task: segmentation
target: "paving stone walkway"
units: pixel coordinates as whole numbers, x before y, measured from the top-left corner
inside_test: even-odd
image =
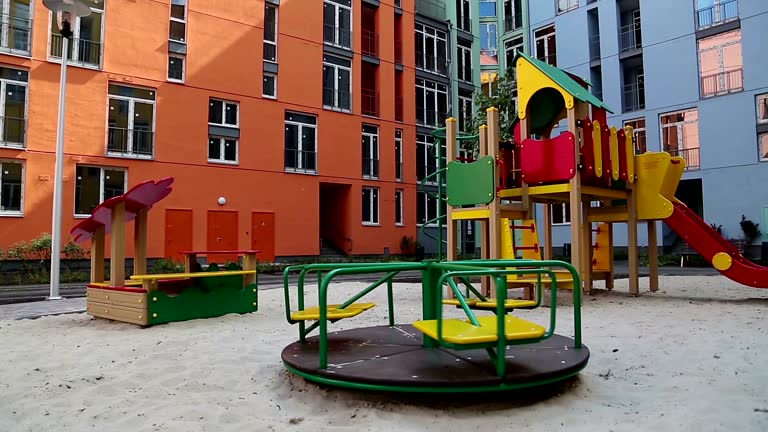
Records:
[[[71,298],[73,299],[53,300],[48,300],[32,302],[0,305],[0,320],[34,319],[43,316],[85,312],[86,308],[86,298]]]

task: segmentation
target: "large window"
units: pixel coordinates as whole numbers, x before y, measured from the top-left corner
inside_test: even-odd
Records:
[[[341,58],[328,55],[324,55],[323,60],[323,103],[324,107],[337,109],[347,111],[351,111],[351,61]]]
[[[107,156],[122,156],[146,158],[154,157],[154,137],[155,105],[156,95],[155,90],[114,84],[109,84],[108,136],[107,151]]]
[[[756,109],[757,115],[757,123],[762,124],[768,123],[768,92],[757,96],[756,101],[757,99],[757,105]]]
[[[505,32],[513,31],[522,28],[522,20],[523,16],[522,9],[522,0],[504,0],[504,18]]]
[[[351,26],[352,17],[351,0],[326,0],[324,3],[324,42],[344,48],[351,48],[352,41]]]
[[[75,215],[85,217],[89,216],[93,209],[105,200],[121,195],[126,192],[127,174],[125,170],[114,168],[106,168],[90,166],[83,166],[77,165],[76,170],[75,195]]]
[[[472,33],[472,28],[471,24],[472,20],[471,15],[471,0],[456,0],[457,20],[458,27],[462,30]],[[482,17],[483,8],[488,6],[484,6],[481,2],[480,8]],[[490,0],[493,1],[495,4],[495,0]]]
[[[26,114],[29,72],[0,66],[0,147],[11,147],[22,148],[25,146]]]
[[[741,91],[743,90],[743,66],[741,29],[698,40],[701,87],[701,93],[703,98]]]
[[[5,215],[19,215],[23,214],[23,196],[24,190],[23,186],[24,180],[24,167],[22,162],[6,160],[0,160],[0,216]]]
[[[522,36],[512,39],[505,42],[505,50],[506,68],[508,69],[516,67],[514,62],[516,57],[519,52],[524,52],[524,45]]]
[[[171,0],[170,19],[169,39],[181,43],[186,43],[187,23],[187,13],[186,0]]]
[[[395,134],[395,178],[398,182],[403,180],[403,141],[402,134],[403,136],[403,131],[399,129],[396,129]]]
[[[448,101],[447,86],[444,84],[418,78],[416,80],[416,92],[417,124],[425,126],[442,127],[447,113]]]
[[[437,226],[438,207],[439,201],[432,195],[436,194],[429,194],[421,191],[417,193],[417,224],[429,226]],[[443,210],[442,214],[445,214],[445,206],[443,203],[442,210]]]
[[[471,44],[460,40],[457,45],[457,57],[458,79],[467,82],[472,82],[473,75],[472,64],[472,51]]]
[[[570,205],[567,203],[557,203],[551,205],[551,221],[552,225],[563,225],[570,224],[571,220],[570,211]]]
[[[458,129],[463,132],[468,132],[472,130],[473,107],[472,94],[463,90],[459,90],[458,99]]]
[[[69,44],[68,54],[69,62],[76,64],[100,68],[102,57],[104,23],[104,0],[90,0],[91,14],[87,16],[74,18],[72,26],[73,38]],[[51,37],[50,46],[50,56],[54,58],[62,58],[63,40],[58,27],[56,14],[51,13],[50,28]]]
[[[572,10],[577,9],[579,5],[579,0],[555,0],[557,9],[557,13],[563,13]]]
[[[176,82],[184,82],[185,78],[185,56],[181,54],[169,54],[168,61],[168,80]]]
[[[398,226],[404,226],[404,191],[401,189],[395,189],[395,224]]]
[[[481,52],[489,56],[496,58],[498,49],[497,24],[493,23],[482,23],[480,26],[480,34]]]
[[[362,222],[366,225],[377,225],[380,223],[379,214],[379,189],[372,187],[363,187],[362,192]]]
[[[371,125],[363,125],[362,130],[362,174],[364,178],[379,178],[379,144],[378,127]]]
[[[278,14],[277,7],[269,4],[265,4],[264,32],[263,43],[263,57],[265,61],[277,62],[277,38]]]
[[[481,18],[486,17],[497,17],[496,6],[496,0],[479,0],[479,13]]]
[[[633,128],[633,141],[635,152],[635,154],[642,154],[647,152],[646,131],[646,127],[645,118],[639,118],[641,119],[628,120],[624,122],[624,126],[629,126]]]
[[[232,101],[227,101],[211,98],[209,101],[209,113],[208,117],[209,125],[208,158],[209,162],[234,164],[238,163],[239,111],[239,103]]]
[[[31,51],[31,35],[32,21],[31,0],[0,0],[0,4],[2,12],[0,16],[0,23],[2,27],[0,34],[0,48],[4,51],[9,51],[16,54],[29,55]]]
[[[317,119],[314,115],[292,112],[286,112],[285,117],[285,170],[292,172],[317,173]]]
[[[696,0],[696,19],[698,29],[701,29],[738,19],[738,0]]]
[[[537,30],[534,34],[535,42],[536,58],[556,67],[556,41],[555,26],[553,25]]]
[[[447,63],[446,59],[447,53],[447,36],[445,32],[434,28],[417,23],[415,26],[415,35],[416,67],[428,71],[443,75],[447,75]]]
[[[674,156],[680,156],[684,158],[686,162],[686,169],[698,169],[700,166],[699,151],[699,144],[698,111],[696,108],[683,111],[661,114],[660,119],[663,151],[668,152]]]
[[[275,74],[264,72],[263,77],[263,97],[271,99],[277,99],[277,75]]]
[[[760,157],[760,161],[768,161],[768,133],[763,133],[758,136]]]
[[[431,136],[423,134],[417,134],[417,180],[421,181],[426,179],[425,184],[437,185],[438,177],[437,179],[438,157],[435,151],[434,139]],[[445,146],[443,143],[442,153],[444,156],[445,150]]]

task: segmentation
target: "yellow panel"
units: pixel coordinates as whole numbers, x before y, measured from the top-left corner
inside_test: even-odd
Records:
[[[634,157],[637,170],[637,177],[634,188],[637,198],[637,219],[642,220],[656,220],[668,218],[673,213],[673,206],[669,199],[661,195],[662,185],[667,189],[667,183],[677,185],[673,177],[667,178],[668,174],[671,177],[677,168],[671,168],[681,164],[671,165],[671,154],[664,152],[648,152]],[[677,183],[681,177],[677,177]],[[670,173],[670,169],[674,172]]]
[[[337,309],[341,306],[340,304],[328,305],[327,319],[331,320],[354,317],[365,311],[374,307],[375,303],[354,303],[343,309]],[[316,306],[314,307],[306,308],[303,310],[291,312],[291,319],[295,321],[312,320],[320,320],[320,308]]]
[[[542,326],[519,318],[514,316],[505,315],[504,333],[507,340],[520,340],[540,338],[546,333],[546,329]],[[478,317],[478,321],[483,329],[496,333],[498,325],[496,315]]]
[[[525,119],[528,105],[531,98],[535,93],[544,88],[552,88],[558,91],[564,97],[566,109],[574,109],[574,97],[566,91],[545,74],[525,59],[520,57],[517,62],[518,102],[518,115],[520,119]]]
[[[137,275],[130,276],[132,280],[137,280],[141,281],[148,280],[177,279],[208,277],[217,277],[239,275],[247,275],[256,274],[256,270],[239,270],[235,271],[228,271],[206,272],[185,273],[165,274]]]
[[[626,148],[627,166],[628,183],[634,184],[635,168],[635,157],[633,138],[633,129],[629,126],[625,127],[626,140],[625,144]]]
[[[457,299],[445,299],[441,302],[446,305],[460,306],[461,304],[459,300]],[[470,299],[465,299],[465,302],[471,307],[476,304],[479,300],[480,299],[472,298]]]
[[[627,211],[625,207],[608,207],[598,213],[594,214],[590,214],[588,218],[589,222],[624,222],[628,221],[628,215]]]
[[[537,246],[536,250],[531,250],[523,249],[521,255],[522,259],[535,260],[541,260],[541,252],[536,224],[534,219],[523,220],[523,226],[533,226],[533,231],[527,229],[523,230],[522,241],[522,246],[527,247]]]
[[[468,344],[494,342],[498,340],[496,332],[482,327],[478,327],[464,321],[457,319],[444,319],[442,322],[442,337],[443,341],[454,344]],[[414,322],[413,326],[417,329],[433,339],[438,340],[438,320],[424,320]]]
[[[506,299],[504,304],[504,308],[506,309],[527,308],[536,307],[536,302],[531,300]],[[473,307],[480,309],[496,309],[498,303],[496,299],[490,299],[490,298],[486,301],[476,301]]]
[[[612,127],[610,131],[610,137],[609,142],[611,154],[612,176],[613,180],[618,180],[620,176],[620,164],[619,149],[617,131],[616,127]]]
[[[601,127],[600,122],[596,120],[592,123],[593,129],[592,133],[593,137],[593,148],[595,163],[595,174],[597,177],[601,177],[603,172],[602,161],[601,131]]]
[[[110,281],[104,281],[106,282],[90,283],[88,284],[95,287],[113,287],[113,286]],[[142,282],[140,281],[125,281],[122,285],[122,286],[127,287],[142,286]]]
[[[86,298],[90,301],[95,301],[100,303],[117,305],[122,306],[138,308],[146,308],[147,300],[147,293],[142,293],[124,292],[112,290],[106,290],[95,288],[87,288]]]
[[[510,226],[510,220],[505,218],[500,218],[500,222],[501,226],[500,229],[502,244],[501,259],[515,259],[513,239],[514,237],[514,233]]]
[[[528,187],[528,195],[542,195],[569,192],[570,190],[570,183],[562,183],[564,184],[559,184]],[[499,198],[509,198],[522,196],[522,188],[517,188],[513,189],[504,189],[499,192]]]
[[[612,189],[595,186],[589,186],[583,185],[581,189],[582,189],[582,195],[588,195],[596,197],[606,198],[621,199],[626,199],[629,197],[628,192],[624,190]]]
[[[148,319],[146,311],[144,308],[133,308],[124,306],[114,305],[88,300],[86,310],[89,315],[102,318],[142,325],[148,325]]]
[[[610,271],[611,263],[611,255],[610,234],[609,229],[610,225],[606,223],[601,223],[597,225],[597,230],[596,240],[594,244],[593,260],[592,271]]]
[[[670,157],[670,166],[662,182],[660,189],[660,195],[673,202],[675,195],[678,185],[685,170],[685,159],[679,156]]]
[[[472,209],[468,210],[464,210],[454,209],[452,213],[452,220],[469,220],[486,219],[490,218],[490,209],[478,209],[476,210]]]
[[[732,257],[724,252],[719,252],[713,257],[712,262],[713,265],[717,270],[722,271],[728,270],[732,265]]]

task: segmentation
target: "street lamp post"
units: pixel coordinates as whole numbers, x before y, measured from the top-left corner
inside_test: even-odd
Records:
[[[43,0],[44,6],[55,13],[62,40],[62,58],[58,112],[57,135],[54,181],[54,189],[51,242],[51,248],[50,293],[48,299],[53,300],[63,299],[59,293],[61,247],[61,234],[62,205],[64,129],[67,68],[69,42],[73,35],[72,26],[72,20],[76,17],[86,16],[90,14],[90,7],[81,0]]]

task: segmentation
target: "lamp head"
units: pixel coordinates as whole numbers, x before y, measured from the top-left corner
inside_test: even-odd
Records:
[[[76,17],[82,17],[90,15],[91,11],[89,5],[82,0],[43,0],[44,6],[56,14],[58,27],[63,37],[68,38],[72,38],[72,29],[71,31],[72,20]]]

